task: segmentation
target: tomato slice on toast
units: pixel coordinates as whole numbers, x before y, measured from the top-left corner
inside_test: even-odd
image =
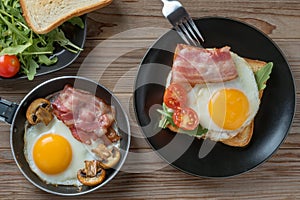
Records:
[[[172,83],[174,84],[170,84],[166,89],[164,95],[164,102],[166,105],[166,106],[175,110],[180,108],[184,107],[187,101],[187,93],[185,89],[181,85]]]

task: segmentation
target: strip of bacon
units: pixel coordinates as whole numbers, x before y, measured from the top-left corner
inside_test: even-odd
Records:
[[[113,129],[111,127],[115,120],[115,108],[106,104],[103,100],[85,91],[73,88],[69,85],[66,85],[56,98],[52,104],[53,108],[53,113],[68,126],[71,131],[73,136],[78,140],[83,143],[90,144],[92,140],[96,140],[98,138],[111,137]]]
[[[230,47],[226,46],[222,48],[218,49],[207,49],[190,46],[182,44],[178,44],[176,48],[174,57],[173,62],[172,73],[172,77],[171,82],[176,83],[188,83],[192,85],[198,84],[218,82],[222,82],[231,80],[237,77],[238,75],[235,65],[230,53]]]

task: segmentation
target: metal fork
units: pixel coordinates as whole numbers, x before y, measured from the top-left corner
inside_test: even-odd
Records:
[[[175,0],[161,0],[164,4],[162,11],[163,15],[166,17],[176,30],[182,39],[188,44],[196,46],[201,46],[201,42],[200,41],[204,42],[204,40],[198,29],[191,18],[188,13],[179,1]]]

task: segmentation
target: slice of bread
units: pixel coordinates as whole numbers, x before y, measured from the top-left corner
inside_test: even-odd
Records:
[[[106,6],[112,2],[112,0],[20,0],[20,4],[23,12],[23,15],[30,28],[36,33],[40,34],[44,34],[49,32],[57,27],[66,21],[76,16],[80,16],[84,14]]]
[[[247,145],[248,145],[251,140],[253,133],[254,124],[254,120],[251,120],[253,121],[240,132],[238,134],[231,138],[225,140],[219,141],[216,142],[221,142],[227,145],[237,147],[243,147]],[[245,59],[248,63],[254,73],[266,65],[266,62],[261,61],[257,60],[249,59],[245,58]],[[176,132],[178,132],[178,128],[171,125],[168,125],[168,127],[171,131]],[[261,98],[263,94],[263,93],[262,89],[259,93],[259,98]],[[205,138],[205,135],[204,135],[200,138]]]

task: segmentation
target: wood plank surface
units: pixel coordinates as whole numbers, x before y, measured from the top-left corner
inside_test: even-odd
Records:
[[[15,102],[20,102],[27,93],[37,85],[51,78],[64,75],[81,75],[97,81],[114,92],[125,108],[130,120],[132,139],[130,149],[131,153],[121,170],[113,180],[98,190],[83,196],[75,197],[63,197],[49,194],[38,189],[25,179],[19,170],[13,158],[10,146],[10,125],[0,122],[0,199],[83,199],[207,199],[300,199],[300,68],[300,0],[181,0],[182,3],[194,18],[212,16],[228,17],[242,21],[254,26],[269,36],[280,48],[288,61],[293,75],[296,88],[296,110],[293,123],[287,138],[273,156],[261,165],[246,173],[228,178],[202,178],[186,174],[170,166],[156,154],[152,150],[146,141],[136,121],[133,105],[133,96],[135,80],[140,63],[148,48],[164,33],[172,27],[161,14],[162,4],[160,0],[114,0],[110,6],[88,13],[88,25],[87,38],[83,52],[70,66],[54,73],[37,77],[32,82],[25,79],[0,81],[0,97]]]

